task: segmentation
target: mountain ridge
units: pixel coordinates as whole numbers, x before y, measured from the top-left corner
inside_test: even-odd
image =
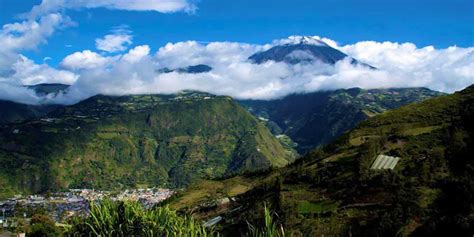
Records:
[[[243,100],[239,102],[256,116],[268,120],[267,124],[276,135],[283,134],[287,135],[295,142],[299,144],[296,148],[301,154],[320,145],[326,144],[344,132],[353,128],[360,122],[377,114],[414,102],[420,102],[426,99],[442,95],[442,93],[423,88],[402,88],[376,89],[366,90],[358,88],[352,88],[350,89],[341,89],[333,91],[328,91],[314,92],[302,94],[294,94],[275,100]]]
[[[1,182],[0,195],[11,195],[19,192],[32,193],[77,188],[117,189],[127,187],[139,187],[162,186],[183,187],[197,178],[222,176],[228,173],[239,173],[244,171],[264,169],[274,166],[282,166],[294,160],[295,156],[291,150],[287,150],[265,127],[229,97],[212,96],[208,94],[192,92],[184,94],[164,96],[154,95],[110,97],[106,96],[96,96],[76,105],[60,108],[45,118],[30,121],[20,124],[8,124],[0,126],[0,172]]]

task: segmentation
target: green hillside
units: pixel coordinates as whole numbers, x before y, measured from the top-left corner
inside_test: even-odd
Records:
[[[26,120],[38,118],[45,115],[59,107],[60,106],[54,105],[43,105],[39,106],[22,104],[9,101],[0,100],[0,124],[9,123],[18,123],[23,122]]]
[[[108,96],[96,96],[72,106],[60,108],[45,118],[21,124],[1,125],[0,130],[0,194],[5,196],[20,192],[26,193],[51,191],[66,188],[80,188],[117,189],[127,187],[141,187],[161,185],[176,186],[183,186],[198,178],[213,178],[238,172],[264,169],[274,166],[284,166],[295,158],[293,151],[285,149],[266,127],[255,119],[243,108],[227,97],[219,97],[202,93],[187,92],[177,95],[150,95],[114,97]]]
[[[40,105],[31,105],[23,104],[5,100],[0,100],[0,124],[9,123],[20,123],[32,119],[36,119],[46,115],[56,109],[62,106],[60,105],[52,105],[48,104]],[[38,96],[56,95],[62,91],[65,91],[70,85],[58,84],[36,84],[38,85],[24,86],[35,91]]]
[[[353,128],[362,121],[391,109],[397,108],[404,105],[415,102],[420,102],[426,99],[442,95],[442,93],[423,88],[404,88],[378,89],[366,90],[358,88],[351,89],[342,89],[334,91],[321,91],[304,94],[293,94],[280,99],[264,101],[262,100],[252,100],[240,101],[241,104],[248,108],[250,112],[256,116],[264,119],[268,119],[267,125],[276,135],[285,134],[299,145],[295,148],[302,154],[320,145],[324,145],[332,141],[343,133]]]
[[[225,218],[219,225],[224,234],[244,232],[248,223],[259,223],[262,219],[264,205],[270,206],[278,214],[279,220],[285,227],[285,232],[293,236],[444,236],[453,235],[459,236],[471,236],[474,231],[474,166],[473,157],[474,85],[460,92],[450,95],[442,96],[387,112],[369,119],[324,148],[314,150],[288,167],[265,173],[240,176],[225,180],[205,181],[176,196],[171,202],[172,207],[194,213],[194,217],[206,219],[219,215]],[[377,156],[381,154],[401,158],[394,169],[377,170],[371,168]],[[221,201],[227,196],[232,200],[229,204]]]

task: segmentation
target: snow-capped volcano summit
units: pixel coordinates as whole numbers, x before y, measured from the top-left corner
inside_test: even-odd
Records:
[[[333,65],[339,61],[349,57],[352,64],[362,65],[375,69],[371,66],[357,61],[357,60],[330,46],[319,37],[299,36],[292,36],[288,38],[278,41],[278,45],[275,46],[266,51],[257,53],[249,57],[249,60],[255,63],[260,64],[268,61],[283,62],[291,64],[308,63],[318,62]]]
[[[275,43],[279,45],[292,45],[303,44],[321,46],[328,46],[328,44],[323,41],[324,40],[319,37],[315,36],[290,36],[290,37],[276,41]]]

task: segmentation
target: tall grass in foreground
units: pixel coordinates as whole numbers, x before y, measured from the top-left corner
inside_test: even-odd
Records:
[[[155,236],[198,237],[219,236],[216,232],[211,229],[207,229],[190,217],[184,217],[178,216],[176,212],[171,210],[167,207],[161,207],[149,210],[145,210],[139,203],[126,201],[122,202],[115,202],[108,200],[104,200],[99,205],[91,204],[90,215],[86,218],[78,218],[73,220],[71,224],[71,228],[67,231],[66,236]]]
[[[264,209],[264,226],[260,228],[255,227],[249,223],[248,224],[249,231],[248,236],[251,237],[283,237],[285,236],[285,232],[283,226],[276,223],[273,218],[274,213],[271,213],[269,209],[265,206]]]
[[[90,212],[88,217],[78,218],[73,219],[70,223],[70,228],[66,231],[65,236],[92,236],[111,237],[140,236],[161,237],[207,237],[220,236],[213,228],[206,228],[199,222],[188,216],[180,216],[174,211],[167,206],[146,210],[137,202],[123,201],[116,202],[109,200],[104,200],[97,204],[91,203]],[[283,227],[274,222],[273,215],[265,205],[264,212],[264,225],[259,228],[255,227],[249,223],[247,236],[252,237],[284,237],[285,233]]]

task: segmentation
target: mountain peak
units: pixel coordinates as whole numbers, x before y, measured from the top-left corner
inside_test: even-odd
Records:
[[[265,51],[256,53],[249,57],[249,60],[258,64],[264,63],[268,61],[283,62],[290,64],[310,63],[319,62],[326,64],[333,65],[346,58],[350,59],[351,64],[356,65],[362,65],[375,70],[375,67],[362,63],[325,43],[320,37],[316,36],[313,37],[309,36],[291,36],[285,39],[275,42],[275,46]]]
[[[266,51],[259,52],[249,57],[251,61],[258,64],[263,63],[268,61],[283,62],[290,64],[309,63],[318,61],[323,63],[332,65],[348,56],[342,52],[329,46],[329,45],[323,42],[319,37],[297,36],[293,36],[279,41],[276,46],[273,47]]]
[[[323,47],[328,46],[320,37],[314,36],[291,36],[286,39],[281,40],[279,41],[280,45],[308,45],[321,46]]]
[[[48,95],[51,94],[56,95],[62,92],[65,92],[70,86],[71,85],[56,83],[40,83],[42,84],[28,85],[24,86],[35,91],[37,95],[42,96]]]

